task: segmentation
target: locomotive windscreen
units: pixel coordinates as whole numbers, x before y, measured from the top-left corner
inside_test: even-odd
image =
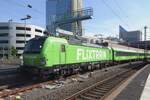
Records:
[[[41,50],[43,46],[44,42],[46,39],[47,38],[36,38],[29,40],[29,41],[26,45],[24,51],[24,53],[40,53]]]

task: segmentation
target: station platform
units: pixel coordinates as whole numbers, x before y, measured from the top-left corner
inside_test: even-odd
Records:
[[[104,100],[150,100],[150,64],[148,64],[130,78],[125,82],[118,88],[107,98]]]

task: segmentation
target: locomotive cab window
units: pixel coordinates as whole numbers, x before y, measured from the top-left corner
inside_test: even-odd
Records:
[[[24,53],[40,53],[44,43],[46,39],[47,38],[33,38],[35,39],[31,39],[26,45],[24,51]]]
[[[63,45],[65,44],[61,45],[61,52],[65,52],[65,45]]]

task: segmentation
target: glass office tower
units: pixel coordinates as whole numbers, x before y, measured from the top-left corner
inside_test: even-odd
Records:
[[[56,21],[57,17],[63,16],[67,16],[71,14],[73,11],[77,11],[78,9],[82,9],[82,0],[46,0],[46,26],[48,30],[48,32],[53,33],[54,33],[55,26],[54,23]],[[74,32],[75,28],[76,30],[77,24],[77,23],[68,23],[66,24],[60,25],[59,28],[69,31]],[[78,22],[78,28],[79,26],[82,27],[82,26],[81,22]]]

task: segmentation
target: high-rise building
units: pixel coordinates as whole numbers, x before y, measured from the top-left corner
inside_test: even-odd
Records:
[[[143,40],[141,39],[142,35],[142,32],[138,30],[132,31],[127,31],[121,26],[119,26],[119,38],[127,42],[135,42]]]
[[[73,12],[78,10],[81,9],[82,9],[82,0],[46,0],[46,24],[48,32],[52,33],[56,33],[54,32],[55,30],[55,20],[56,22],[58,18],[63,16],[65,19],[65,15],[67,19],[67,15],[68,16],[72,15]],[[74,29],[75,31],[77,27],[80,27],[81,29],[82,25],[80,21],[79,22],[69,23],[63,24],[59,26],[59,28],[64,29],[64,30],[74,32]]]

